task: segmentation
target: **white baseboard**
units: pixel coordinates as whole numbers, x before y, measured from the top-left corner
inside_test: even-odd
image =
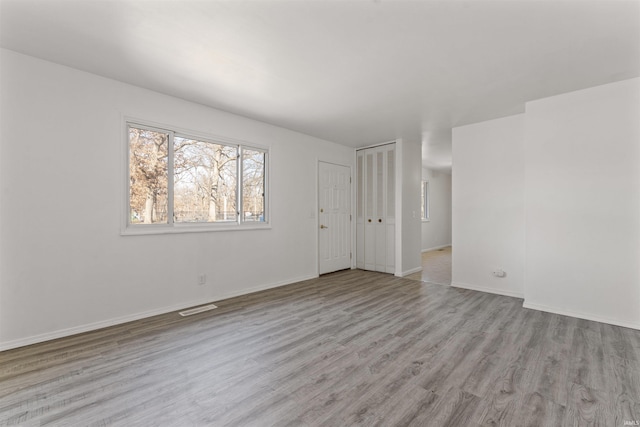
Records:
[[[16,348],[43,342],[113,326],[158,315],[186,309],[192,307],[211,303],[235,297],[291,284],[311,279],[317,278],[319,275],[311,275],[289,280],[281,282],[277,282],[259,286],[237,292],[231,292],[204,299],[195,300],[133,314],[82,325],[41,334],[0,343],[0,352]]]
[[[193,306],[211,303],[210,299],[205,300],[196,300],[161,308],[155,309],[133,314],[96,322],[69,328],[62,329],[6,342],[0,343],[0,351],[2,351],[34,344],[78,334],[100,329],[145,318],[180,310]]]
[[[415,273],[420,272],[424,269],[420,266],[413,269],[408,270],[400,273],[400,275],[395,275],[398,277],[405,277],[409,275]]]
[[[246,289],[242,291],[236,292],[231,292],[215,296],[214,302],[222,301],[223,300],[253,293],[275,288],[292,284],[304,281],[318,278],[320,276],[317,274],[315,275],[304,276],[289,280],[280,282],[274,282],[269,284],[257,286],[252,288]]]
[[[445,248],[452,246],[451,243],[443,245],[424,249],[421,250],[422,254],[423,253],[440,249]]]
[[[524,308],[542,311],[561,315],[604,323],[634,329],[640,330],[640,324],[636,324],[628,322],[611,319],[599,316],[577,312],[570,310],[560,309],[540,304],[530,303],[526,301],[522,304]]]
[[[480,286],[461,283],[456,283],[452,282],[450,286],[454,287],[472,290],[489,293],[512,297],[519,298],[521,299],[525,297],[521,292],[511,291]]]

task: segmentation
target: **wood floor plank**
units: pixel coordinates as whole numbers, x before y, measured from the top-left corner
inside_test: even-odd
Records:
[[[428,426],[598,425],[617,426],[640,419],[640,331],[525,309],[519,299],[405,279],[379,273],[349,270],[286,286],[217,302],[219,309],[184,318],[172,313],[0,353],[0,425],[191,426],[209,425],[242,426],[333,426],[337,425]]]
[[[632,361],[614,356],[610,356],[605,359],[606,367],[605,369],[608,374],[607,379],[607,385],[606,389],[611,393],[618,395],[624,395],[636,402],[640,402],[640,364]]]
[[[638,353],[640,346],[636,347],[634,341],[629,340],[626,328],[616,327],[612,325],[602,324],[597,324],[596,322],[592,322],[599,326],[600,326],[602,341],[604,345],[604,352],[608,355],[614,356],[636,362],[636,366],[640,366],[640,356]]]
[[[454,387],[452,387],[443,394],[434,406],[431,415],[432,424],[445,427],[466,426],[478,426],[480,417],[483,412],[483,408],[486,403],[479,397]]]
[[[581,424],[575,424],[573,419],[565,417],[566,410],[565,407],[550,400],[539,394],[539,393],[526,393],[521,400],[517,412],[516,425],[521,425],[527,427],[550,427],[568,425],[583,425]]]
[[[574,330],[572,344],[570,350],[570,360],[571,362],[567,380],[568,382],[582,385],[591,388],[601,390],[606,389],[607,378],[609,374],[606,369],[606,360],[604,352],[604,346],[599,333],[593,332],[592,330],[576,327]]]
[[[567,411],[566,415],[568,423],[576,425],[613,425],[616,416],[611,412],[611,407],[608,402],[606,393],[585,386],[580,384],[570,384],[569,400],[566,407]]]
[[[427,426],[431,420],[431,414],[435,405],[440,398],[437,394],[427,391],[420,387],[409,385],[403,393],[399,393],[386,400],[382,407],[377,411],[378,417],[372,425],[377,427],[392,426]]]

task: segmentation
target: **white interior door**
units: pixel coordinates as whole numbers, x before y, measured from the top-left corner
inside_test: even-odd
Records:
[[[395,145],[388,144],[383,146],[360,150],[357,152],[356,163],[357,202],[356,213],[356,268],[391,273],[395,273]]]
[[[319,161],[319,216],[319,273],[323,274],[344,269],[351,268],[351,215],[350,211],[351,191],[351,180],[349,167]]]

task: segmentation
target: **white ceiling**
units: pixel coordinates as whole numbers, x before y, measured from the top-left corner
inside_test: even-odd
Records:
[[[429,166],[446,169],[451,163],[451,127],[523,112],[526,101],[640,75],[640,0],[433,1],[114,1],[0,0],[0,43],[2,47],[351,146],[362,146],[402,137],[423,140],[423,161]]]

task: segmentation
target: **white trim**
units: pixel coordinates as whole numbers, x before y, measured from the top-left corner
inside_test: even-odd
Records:
[[[271,223],[261,222],[252,223],[250,222],[244,222],[245,226],[234,221],[230,223],[223,223],[219,222],[215,223],[177,223],[172,226],[165,224],[150,224],[142,226],[136,226],[127,228],[121,231],[121,236],[131,236],[150,235],[171,234],[213,232],[232,231],[267,230],[272,228]]]
[[[357,235],[358,227],[358,217],[357,204],[359,195],[357,191],[358,169],[358,150],[354,149],[353,151],[352,166],[352,174],[353,180],[351,205],[352,221],[352,269],[358,269],[357,259],[358,261],[358,233]]]
[[[292,284],[304,281],[318,278],[320,276],[317,274],[311,275],[303,276],[296,278],[279,282],[273,282],[269,284],[261,285],[247,289],[247,290],[226,293],[215,297],[214,302],[222,301],[223,300],[262,291],[275,288]]]
[[[450,247],[453,245],[450,243],[448,244],[442,245],[424,249],[421,250],[421,253],[437,250],[444,248]]]
[[[640,330],[640,324],[621,321],[603,317],[577,312],[571,310],[561,309],[540,304],[530,303],[525,301],[523,304],[524,308],[530,309],[567,316],[577,318],[624,327],[633,329]]]
[[[397,142],[397,138],[396,140],[391,140],[391,141],[374,144],[360,147],[355,148],[356,153],[357,151],[366,150],[371,148],[375,148],[387,145],[395,144]]]
[[[178,311],[197,306],[257,292],[317,278],[319,275],[309,275],[285,281],[272,283],[254,287],[244,291],[226,293],[215,297],[215,299],[210,298],[194,300],[165,307],[96,322],[37,335],[10,341],[0,342],[0,352],[16,348],[70,336],[113,326],[154,316]]]
[[[121,234],[126,231],[129,223],[130,213],[130,202],[129,204],[130,191],[129,187],[130,183],[130,172],[129,167],[130,159],[129,134],[128,136],[129,128],[127,117],[121,114],[120,121],[122,142],[121,147],[120,176],[122,180],[121,185],[122,194],[119,194],[119,198],[121,202],[120,232]]]
[[[137,125],[144,127],[151,127],[161,131],[168,131],[173,132],[181,136],[193,137],[199,139],[203,139],[210,142],[236,146],[242,145],[251,148],[266,150],[272,148],[268,145],[256,144],[251,141],[221,135],[205,131],[200,131],[171,124],[156,121],[138,117],[121,112],[121,119],[126,123]],[[128,149],[128,140],[127,142],[127,151]]]
[[[395,268],[394,275],[398,277],[403,277],[402,266],[403,261],[402,252],[403,247],[402,245],[403,241],[402,234],[404,221],[403,220],[403,203],[404,198],[403,189],[403,171],[404,141],[401,137],[395,140],[395,163],[394,167],[395,179],[395,188],[394,192],[395,202],[395,255],[394,264]]]
[[[421,272],[423,269],[424,268],[420,266],[403,272],[397,277],[405,277],[412,274],[419,272]]]
[[[501,295],[511,297],[522,299],[524,298],[523,293],[519,292],[505,290],[486,287],[480,286],[461,283],[453,283],[452,281],[451,286],[453,287],[471,290]]]
[[[320,164],[321,160],[316,156],[315,169],[315,211],[312,219],[314,220],[315,226],[315,233],[314,233],[316,254],[315,259],[315,270],[320,276],[320,237],[319,235],[320,215],[319,211],[320,207],[320,190],[319,192],[320,179],[319,175],[320,173]]]
[[[211,303],[209,299],[202,299],[151,310],[92,323],[64,329],[28,337],[1,343],[0,344],[0,351],[3,351],[15,348],[34,344],[65,337],[87,332],[121,324],[150,317],[204,304]]]

